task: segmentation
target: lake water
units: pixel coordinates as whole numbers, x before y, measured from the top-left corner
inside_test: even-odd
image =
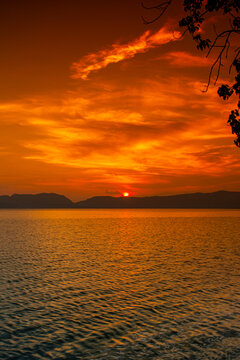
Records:
[[[120,360],[240,359],[240,270],[240,211],[226,210],[122,210],[0,210],[0,359],[29,360],[39,359]]]

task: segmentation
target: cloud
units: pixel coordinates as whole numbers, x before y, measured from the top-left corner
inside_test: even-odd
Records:
[[[201,92],[201,83],[192,75],[181,74],[176,78],[171,71],[171,76],[151,79],[135,78],[128,82],[128,87],[118,81],[115,87],[112,80],[98,81],[96,89],[89,81],[74,91],[43,95],[0,104],[1,126],[0,139],[5,163],[2,168],[7,169],[7,176],[1,181],[8,184],[12,191],[23,191],[24,184],[28,184],[26,191],[53,191],[72,196],[77,200],[82,193],[87,196],[104,194],[106,189],[117,193],[123,189],[137,195],[151,195],[163,193],[207,190],[239,188],[239,183],[232,183],[231,178],[236,178],[239,174],[239,150],[234,147],[231,131],[226,125],[227,114],[232,105],[223,103],[216,95],[216,89],[210,88],[207,94]],[[16,180],[16,171],[20,174]]]
[[[208,58],[201,56],[196,56],[184,51],[180,51],[176,52],[171,52],[167,54],[163,57],[161,59],[171,60],[170,61],[170,63],[176,66],[183,67],[187,67],[185,66],[192,67],[204,67],[208,66],[212,63],[211,62]]]
[[[199,172],[210,172],[214,169],[207,167],[202,156],[198,156],[198,147],[206,148],[208,153],[211,149],[210,142],[215,141],[220,145],[233,137],[223,126],[219,126],[218,118],[221,114],[222,108],[216,104],[215,93],[207,97],[197,90],[198,85],[190,81],[172,81],[170,78],[167,92],[164,84],[156,81],[149,81],[142,84],[144,91],[139,94],[135,89],[131,89],[137,98],[141,97],[142,108],[134,112],[130,108],[122,110],[122,105],[113,93],[114,103],[110,99],[106,105],[105,93],[98,94],[98,107],[94,107],[94,99],[89,98],[87,102],[76,94],[72,94],[71,102],[67,96],[58,100],[58,106],[54,106],[56,99],[45,99],[41,106],[33,101],[30,106],[28,101],[22,104],[22,117],[25,121],[24,127],[29,126],[35,134],[31,140],[22,138],[22,144],[25,149],[24,158],[77,169],[90,169],[96,171],[105,170],[106,174],[111,170],[117,172],[124,171],[128,182],[132,182],[129,172],[132,168],[137,172],[159,174],[167,174],[174,172],[176,176],[187,170],[192,173]],[[131,96],[129,90],[120,89],[119,97],[125,97],[124,91]],[[185,91],[192,93],[192,97],[186,100]],[[169,106],[169,98],[171,98],[171,106]],[[192,122],[197,113],[198,117]],[[19,111],[18,104],[15,109]],[[119,177],[115,177],[119,182]]]
[[[142,35],[138,38],[125,44],[113,44],[112,47],[113,48],[101,50],[96,53],[90,54],[85,56],[77,62],[72,63],[72,69],[73,73],[72,78],[77,79],[81,79],[86,80],[91,72],[99,70],[104,68],[113,63],[117,63],[124,60],[132,58],[137,54],[146,52],[151,49],[157,46],[168,43],[172,41],[180,40],[180,32],[169,31],[165,26],[155,33],[151,33],[150,31],[147,31]]]

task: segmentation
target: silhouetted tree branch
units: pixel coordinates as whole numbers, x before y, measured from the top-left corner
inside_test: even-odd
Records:
[[[233,34],[234,35],[240,35],[240,0],[183,0],[183,9],[186,15],[184,18],[180,19],[179,24],[180,27],[185,28],[183,35],[187,32],[191,35],[193,40],[196,44],[197,49],[203,51],[208,49],[207,58],[215,49],[219,50],[213,63],[210,69],[206,90],[207,91],[210,85],[214,72],[216,71],[214,84],[216,84],[219,78],[224,61],[223,59],[227,59],[229,55],[229,51]],[[230,60],[229,73],[230,75],[232,68],[234,68],[236,75],[232,85],[224,84],[218,88],[218,95],[225,100],[229,99],[234,93],[238,98],[237,108],[231,111],[228,120],[228,122],[232,129],[232,133],[236,135],[237,139],[233,142],[240,148],[240,46],[235,49],[235,54],[232,60]],[[214,26],[216,36],[212,42],[209,38],[204,39],[199,31],[206,18],[217,13],[223,13],[227,20],[226,23],[228,27],[218,34]],[[153,6],[147,6],[146,4],[147,0],[141,5],[148,11],[156,11],[159,13],[153,16],[151,20],[147,20],[143,17],[144,24],[150,24],[159,20],[175,0],[163,1],[156,0],[157,4]],[[177,0],[174,4],[179,5],[179,0]]]
[[[142,2],[142,7],[147,10],[158,10],[159,12],[159,14],[155,17],[150,20],[148,20],[144,17],[142,17],[144,24],[150,24],[157,21],[163,15],[170,5],[172,1],[173,0],[168,0],[170,1],[164,1],[157,4],[156,6],[152,6],[148,7]]]

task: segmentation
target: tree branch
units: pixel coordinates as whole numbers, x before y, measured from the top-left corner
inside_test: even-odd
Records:
[[[218,79],[220,74],[220,70],[222,65],[222,57],[224,52],[226,48],[228,43],[229,43],[229,38],[232,32],[233,31],[228,31],[227,33],[226,31],[222,33],[226,33],[227,35],[225,42],[225,43],[222,48],[222,49],[219,54],[217,58],[211,67],[209,75],[208,82],[206,88],[207,89],[202,92],[207,92],[210,85],[211,80],[213,71],[218,62],[219,63],[218,68],[217,75],[214,83],[215,85]],[[212,50],[214,46],[215,45],[212,45],[207,55],[208,56]],[[223,34],[220,34],[216,37],[218,38]],[[216,43],[216,42],[217,41],[213,42]]]
[[[155,22],[161,18],[166,11],[170,5],[172,1],[173,0],[167,0],[169,1],[164,1],[159,3],[155,6],[152,6],[148,7],[142,2],[141,4],[144,9],[151,10],[158,10],[160,11],[159,15],[155,17],[151,20],[146,20],[146,18],[142,16],[143,23],[146,24],[151,24]]]

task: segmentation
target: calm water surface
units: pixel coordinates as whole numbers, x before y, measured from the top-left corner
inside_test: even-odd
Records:
[[[206,359],[240,359],[240,284],[239,280],[240,248],[240,211],[187,210],[0,210],[0,217],[0,356],[0,360],[49,359],[119,360]]]

